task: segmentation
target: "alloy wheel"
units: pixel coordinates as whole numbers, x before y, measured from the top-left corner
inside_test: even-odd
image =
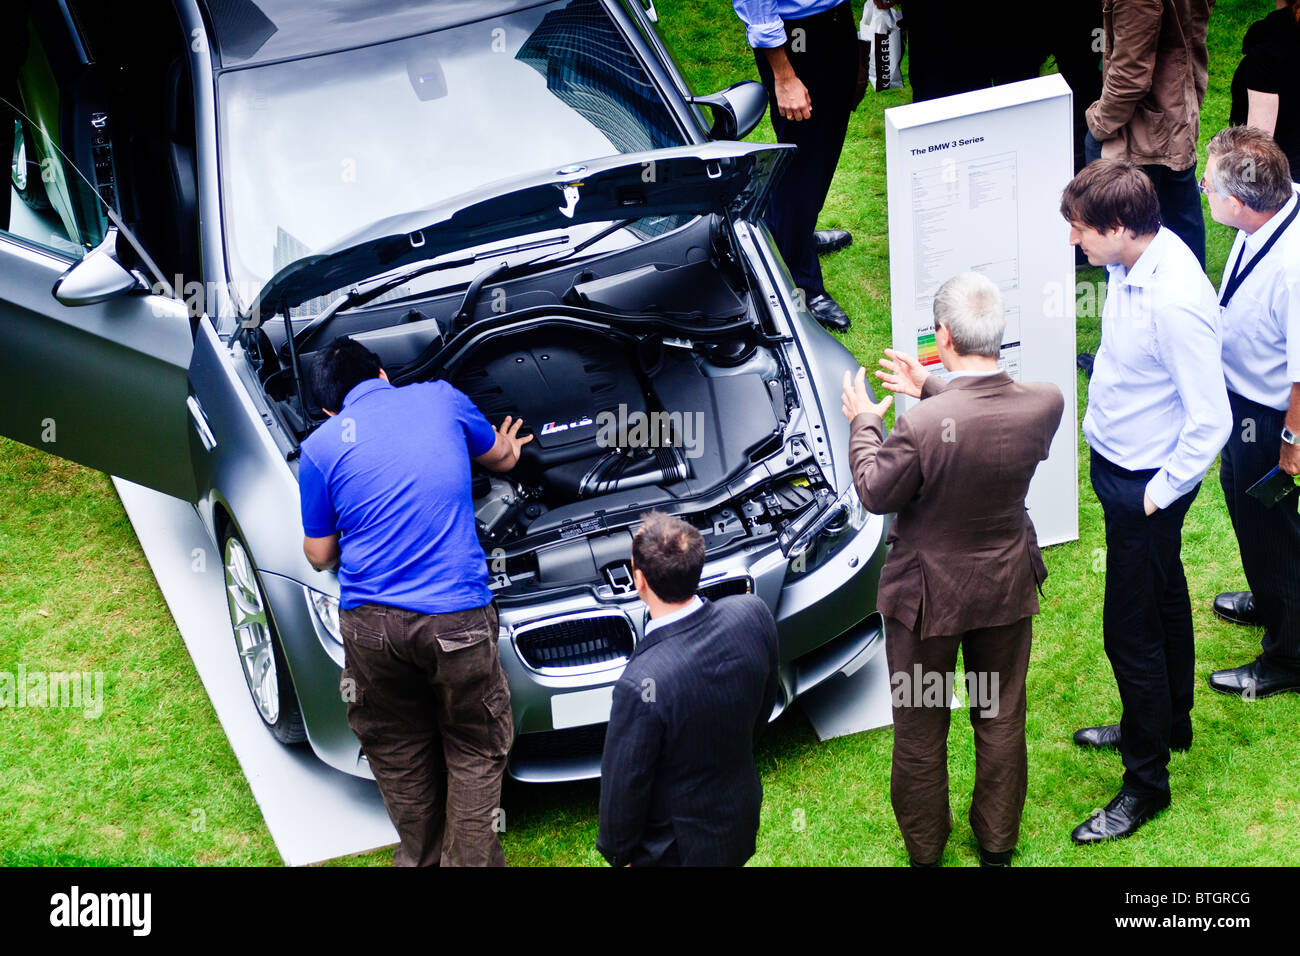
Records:
[[[244,676],[258,711],[267,724],[274,725],[279,720],[280,712],[279,684],[271,631],[268,623],[265,602],[251,561],[243,545],[236,537],[227,539],[223,562],[228,605],[235,639]]]

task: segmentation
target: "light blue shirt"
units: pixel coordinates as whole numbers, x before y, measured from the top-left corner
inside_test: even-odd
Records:
[[[1128,470],[1158,469],[1145,489],[1159,509],[1192,490],[1200,482],[1226,441],[1232,425],[1221,361],[1217,295],[1193,254],[1173,232],[1163,226],[1129,272],[1122,264],[1108,265],[1108,292],[1103,310],[1101,344],[1095,359],[1083,429],[1088,444],[1106,459]]]
[[[1222,360],[1228,389],[1254,402],[1280,410],[1288,408],[1292,382],[1300,382],[1300,217],[1296,218],[1238,288],[1221,316]],[[1239,231],[1227,261],[1222,284],[1226,284],[1243,248],[1242,268],[1252,260],[1298,203],[1294,194],[1285,206],[1251,235]],[[1300,194],[1300,186],[1293,185],[1293,191]]]
[[[655,630],[680,620],[703,607],[701,599],[695,595],[688,604],[676,611],[648,621],[644,630],[644,635],[647,636]]]
[[[745,23],[747,40],[752,48],[771,48],[783,46],[787,38],[782,20],[805,18],[834,8],[846,0],[733,0],[733,6],[740,19]]]

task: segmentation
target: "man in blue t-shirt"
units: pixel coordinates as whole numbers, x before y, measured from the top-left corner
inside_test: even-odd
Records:
[[[465,395],[444,381],[392,387],[376,355],[354,340],[341,336],[320,353],[311,373],[315,397],[330,417],[301,444],[299,472],[305,555],[317,570],[338,569],[345,664],[341,685],[350,725],[360,742],[400,838],[394,865],[505,865],[493,822],[513,731],[509,690],[497,653],[498,620],[488,583],[486,557],[478,541],[471,489],[471,460],[494,472],[510,471],[531,436],[517,436],[523,421],[507,419],[496,430]],[[445,807],[441,788],[446,769]]]

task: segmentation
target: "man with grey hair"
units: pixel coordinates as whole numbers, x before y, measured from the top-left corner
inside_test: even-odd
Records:
[[[898,513],[890,534],[890,549],[879,579],[877,606],[885,617],[886,653],[891,676],[894,733],[890,797],[912,865],[938,866],[952,825],[946,772],[950,692],[932,693],[932,687],[952,688],[959,646],[964,656],[976,753],[976,780],[969,815],[983,865],[1007,865],[1016,844],[1027,787],[1025,682],[1038,589],[1047,574],[1024,500],[1038,463],[1046,459],[1063,414],[1064,400],[1055,384],[1016,382],[997,365],[1006,317],[998,288],[983,275],[967,273],[946,281],[934,298],[936,343],[948,380],[926,372],[913,356],[887,349],[878,374],[886,389],[924,400],[899,418],[886,440],[882,418],[893,397],[876,403],[867,392],[863,368],[852,381],[846,371],[841,406],[850,423],[850,466],[860,501],[875,513]]]
[[[1296,494],[1271,507],[1247,493],[1251,486],[1276,468],[1289,475],[1300,474],[1300,227],[1294,224],[1299,206],[1286,155],[1270,136],[1255,128],[1240,126],[1221,130],[1210,142],[1203,186],[1214,220],[1238,229],[1221,289],[1222,361],[1234,423],[1221,456],[1220,477],[1250,591],[1221,593],[1214,601],[1215,614],[1236,623],[1264,626],[1262,651],[1254,662],[1210,674],[1209,686],[1218,692],[1252,698],[1300,690],[1300,524]]]
[[[935,295],[933,309],[936,325],[936,339],[942,327],[951,339],[953,351],[956,355],[998,359],[1006,323],[1001,293],[997,286],[985,276],[974,271],[957,275],[943,284]]]

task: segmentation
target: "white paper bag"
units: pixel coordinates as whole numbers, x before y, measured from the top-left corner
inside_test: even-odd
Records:
[[[871,0],[867,0],[860,25],[859,39],[871,45],[869,61],[869,87],[877,91],[902,87],[901,61],[903,53],[902,32],[900,26],[901,16],[897,8],[879,9]]]

